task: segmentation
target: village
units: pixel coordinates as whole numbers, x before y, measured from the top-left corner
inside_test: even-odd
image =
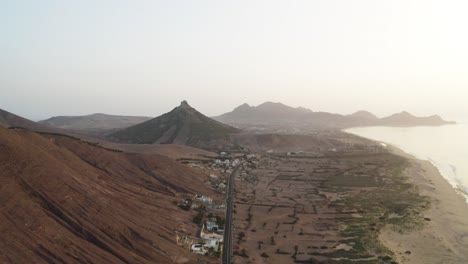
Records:
[[[204,172],[209,175],[206,184],[210,186],[217,195],[213,197],[203,194],[197,194],[191,197],[184,197],[178,202],[178,207],[183,210],[195,212],[192,222],[197,225],[197,231],[193,233],[177,233],[177,243],[194,254],[206,256],[216,259],[221,258],[225,236],[226,209],[226,196],[229,176],[231,175],[237,166],[239,166],[239,170],[233,178],[237,185],[244,186],[251,186],[258,183],[258,178],[253,171],[258,171],[261,161],[268,157],[281,157],[289,160],[291,158],[295,159],[311,155],[322,156],[324,151],[332,155],[337,152],[345,153],[357,150],[354,144],[343,144],[339,146],[325,149],[318,149],[316,154],[312,151],[305,152],[301,150],[284,152],[273,150],[267,150],[263,152],[263,155],[246,152],[219,152],[217,156],[204,159],[180,159],[179,161],[190,167]],[[380,152],[381,146],[372,145],[365,145],[364,152],[368,151],[373,152]],[[241,206],[245,201],[241,197],[241,201],[236,201],[237,206]],[[241,194],[246,190],[240,190]]]
[[[218,157],[204,160],[190,159],[181,159],[180,161],[190,167],[201,170],[209,174],[207,183],[218,195],[218,199],[201,194],[197,194],[192,197],[185,197],[178,202],[178,207],[183,210],[196,212],[192,222],[198,226],[196,234],[191,234],[177,233],[177,244],[189,250],[194,254],[202,255],[214,258],[220,258],[223,248],[225,226],[226,204],[225,197],[227,190],[229,177],[233,172],[235,168],[239,166],[239,170],[235,181],[248,181],[253,177],[251,174],[258,164],[259,155],[246,153],[228,153],[223,151],[219,153]]]

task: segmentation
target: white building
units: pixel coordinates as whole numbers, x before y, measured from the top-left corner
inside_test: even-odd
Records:
[[[202,244],[193,244],[191,247],[191,251],[196,254],[205,255],[207,252],[205,248],[204,248]]]
[[[212,198],[201,195],[197,195],[194,197],[194,201],[195,200],[202,202],[206,204],[211,204],[212,202]]]
[[[203,246],[207,249],[210,248],[217,249],[219,245],[219,241],[215,239],[206,239],[205,241],[205,245]]]

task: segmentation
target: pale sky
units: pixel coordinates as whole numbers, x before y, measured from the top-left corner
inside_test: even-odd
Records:
[[[146,1],[86,0],[74,1],[0,0],[0,108],[37,120],[58,115],[77,115],[97,113],[156,116],[168,111],[185,99],[204,114],[211,116],[222,114],[245,102],[254,105],[269,101],[279,101],[292,106],[303,106],[313,110],[348,114],[363,108],[381,116],[406,110],[418,115],[440,114],[447,119],[468,118],[468,1],[394,0],[375,0],[235,1]]]

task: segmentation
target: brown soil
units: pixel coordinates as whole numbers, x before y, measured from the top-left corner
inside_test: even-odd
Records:
[[[204,258],[193,254],[176,244],[176,231],[192,234],[196,233],[196,227],[191,221],[195,213],[180,210],[173,202],[179,201],[181,195],[192,195],[196,193],[211,195],[211,191],[204,183],[206,176],[163,156],[153,155],[129,154],[106,150],[65,136],[41,135],[24,130],[0,128],[0,263],[179,263],[184,262],[193,263]]]
[[[122,144],[106,142],[101,142],[100,145],[108,148],[120,150],[130,153],[158,154],[175,159],[206,159],[209,157],[215,157],[218,155],[215,153],[200,149],[187,146],[170,144]]]
[[[419,195],[416,188],[408,184],[402,171],[406,164],[405,159],[372,145],[360,144],[362,140],[351,137],[346,144],[334,142],[338,152],[319,149],[311,153],[305,152],[300,155],[287,155],[283,153],[264,154],[255,170],[237,179],[235,199],[234,263],[390,263],[395,257],[391,251],[379,243],[378,234],[384,227],[392,225],[401,230],[410,230],[424,224],[423,206],[428,205],[425,197]],[[359,144],[351,145],[349,140]]]

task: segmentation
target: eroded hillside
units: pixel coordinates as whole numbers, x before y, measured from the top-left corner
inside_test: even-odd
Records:
[[[180,194],[211,193],[203,183],[206,176],[165,157],[156,155],[127,154],[94,146],[66,136],[48,135],[41,135],[25,130],[0,128],[0,204],[1,208],[0,223],[0,263],[171,263],[190,262],[201,258],[176,245],[175,231],[195,233],[196,226],[191,223],[192,213],[176,209],[175,202]]]

